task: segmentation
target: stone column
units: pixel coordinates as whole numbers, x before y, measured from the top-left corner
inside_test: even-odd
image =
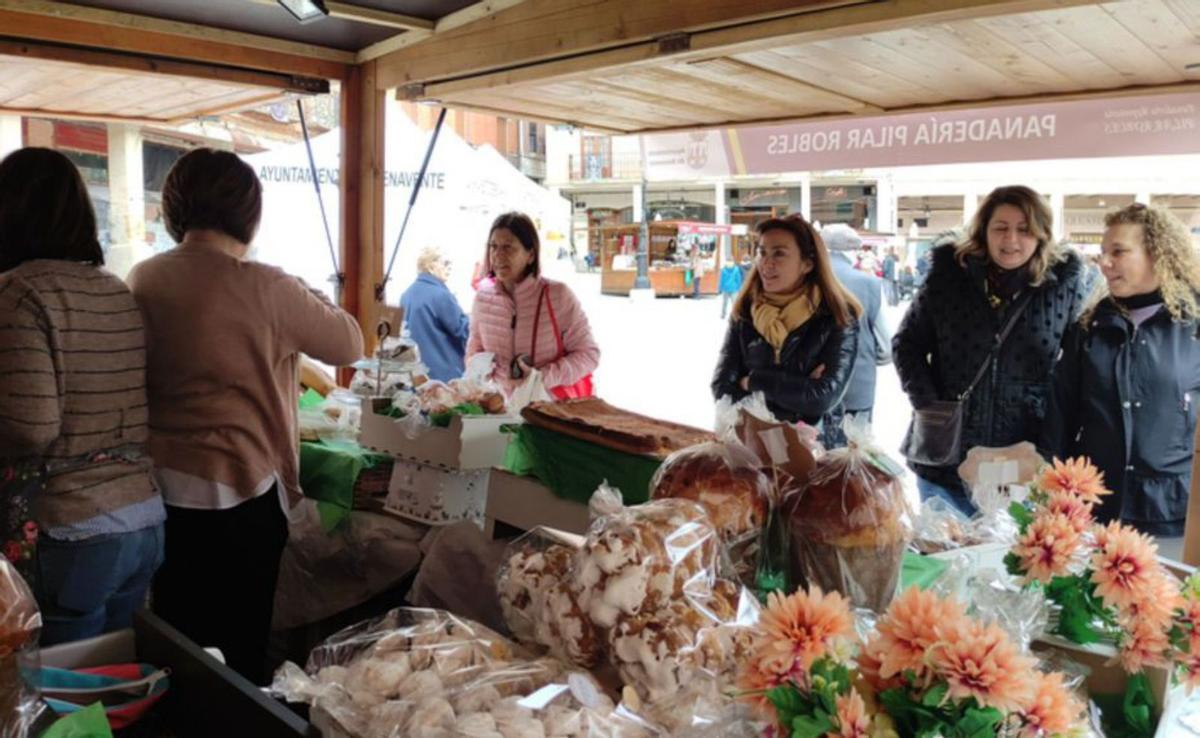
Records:
[[[142,138],[139,128],[128,124],[108,124],[108,181],[109,187],[108,224],[98,224],[102,231],[107,228],[109,239],[106,262],[110,270],[122,278],[134,264],[151,254],[145,239],[145,204]]]

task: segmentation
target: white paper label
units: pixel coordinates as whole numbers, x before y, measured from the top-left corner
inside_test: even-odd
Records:
[[[536,711],[544,708],[557,697],[569,689],[568,685],[562,684],[550,684],[534,692],[517,703],[519,706]]]
[[[569,673],[567,680],[571,693],[580,704],[587,708],[596,709],[601,708],[601,699],[594,683],[588,676],[577,672]]]

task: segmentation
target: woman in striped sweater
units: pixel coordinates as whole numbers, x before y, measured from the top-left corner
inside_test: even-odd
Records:
[[[482,272],[489,278],[480,283],[472,311],[466,357],[485,352],[494,354],[493,379],[509,393],[525,380],[534,367],[540,371],[546,387],[559,396],[566,396],[569,388],[588,378],[598,365],[600,352],[592,336],[587,318],[575,296],[565,284],[542,278],[540,268],[540,242],[535,225],[527,215],[514,212],[498,216],[491,226]]]
[[[146,356],[143,323],[138,307],[123,281],[104,269],[93,209],[80,174],[65,156],[49,149],[26,148],[0,161],[0,476],[8,470],[44,464],[47,472],[45,491],[32,501],[32,516],[40,530],[33,580],[44,623],[42,645],[85,638],[128,626],[163,558],[164,505],[152,479],[147,444]]]

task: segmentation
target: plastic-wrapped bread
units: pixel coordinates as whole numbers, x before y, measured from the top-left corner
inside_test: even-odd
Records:
[[[687,500],[664,499],[624,509],[620,512],[600,518],[593,523],[584,546],[576,554],[573,582],[579,593],[579,603],[587,612],[593,623],[600,628],[611,628],[621,616],[633,616],[645,611],[655,611],[682,596],[685,590],[708,591],[715,578],[720,540],[702,505]]]
[[[894,597],[899,581],[902,558],[912,535],[912,518],[901,482],[902,468],[872,445],[870,440],[852,427],[846,430],[851,442],[848,447],[830,452],[820,459],[801,492],[790,501],[789,517],[793,563],[793,582],[804,581],[828,591],[839,591],[855,605],[882,613]]]
[[[704,506],[712,523],[726,544],[735,543],[749,536],[756,536],[765,524],[772,495],[772,482],[762,471],[757,457],[740,445],[711,442],[689,447],[670,455],[659,468],[651,483],[651,498],[656,499],[671,498],[690,499]]]
[[[538,643],[536,636],[537,622],[543,610],[542,595],[554,584],[569,580],[575,551],[565,545],[554,543],[538,529],[514,541],[507,549],[506,558],[498,573],[497,585],[500,602],[506,625],[517,640],[524,643]]]

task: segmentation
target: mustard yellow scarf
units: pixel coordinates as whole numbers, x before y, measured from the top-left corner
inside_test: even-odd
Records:
[[[820,304],[822,295],[816,286],[805,286],[795,292],[775,295],[760,292],[751,310],[752,321],[756,330],[774,349],[777,362],[788,335],[811,318]]]

